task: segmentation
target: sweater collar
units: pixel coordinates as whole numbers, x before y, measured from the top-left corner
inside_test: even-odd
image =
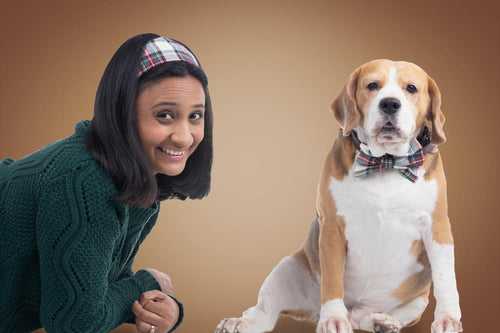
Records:
[[[84,135],[89,129],[91,125],[91,121],[89,120],[81,120],[83,121],[79,121],[75,126],[75,133],[78,135]]]

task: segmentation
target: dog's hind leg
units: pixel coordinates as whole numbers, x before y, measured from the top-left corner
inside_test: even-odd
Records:
[[[272,331],[281,313],[286,314],[299,319],[306,319],[317,320],[320,307],[320,293],[319,284],[316,277],[312,274],[303,250],[291,256],[285,257],[280,262],[267,277],[261,287],[259,292],[257,304],[244,312],[240,318],[233,318],[221,320],[214,333],[260,333]]]

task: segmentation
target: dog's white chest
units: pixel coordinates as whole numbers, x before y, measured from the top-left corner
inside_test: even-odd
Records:
[[[351,173],[340,181],[332,178],[330,190],[335,202],[338,214],[344,216],[348,252],[345,275],[345,284],[346,302],[378,307],[391,306],[387,304],[381,304],[377,302],[388,302],[388,295],[401,284],[404,280],[422,269],[411,249],[414,241],[421,239],[421,231],[430,221],[430,217],[435,205],[437,194],[437,187],[435,181],[424,181],[421,168],[418,179],[414,184],[396,171],[387,171],[381,174],[371,175],[364,178],[354,177]]]

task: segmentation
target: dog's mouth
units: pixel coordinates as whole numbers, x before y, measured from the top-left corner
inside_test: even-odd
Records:
[[[399,128],[393,122],[389,121],[387,121],[380,127],[379,128],[377,136],[378,143],[393,142],[397,142],[401,141],[401,132]]]
[[[380,129],[380,132],[383,133],[393,133],[398,131],[398,129],[391,121],[387,121]]]

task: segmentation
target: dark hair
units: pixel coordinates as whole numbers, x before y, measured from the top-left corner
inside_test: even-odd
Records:
[[[131,38],[121,45],[108,64],[100,81],[96,94],[93,119],[87,139],[87,148],[109,173],[120,193],[116,199],[120,202],[132,205],[146,207],[151,205],[157,200],[172,198],[184,199],[189,198],[195,199],[205,197],[210,190],[212,157],[213,153],[212,142],[212,130],[213,116],[206,75],[201,68],[183,61],[168,62],[157,66],[137,78],[139,60],[146,43],[159,36],[155,34],[142,34]],[[167,77],[184,77],[190,75],[200,81],[205,92],[204,137],[195,151],[189,158],[182,173],[176,176],[169,176],[162,174],[154,175],[148,158],[142,147],[138,132],[135,105],[138,94],[147,85]]]

